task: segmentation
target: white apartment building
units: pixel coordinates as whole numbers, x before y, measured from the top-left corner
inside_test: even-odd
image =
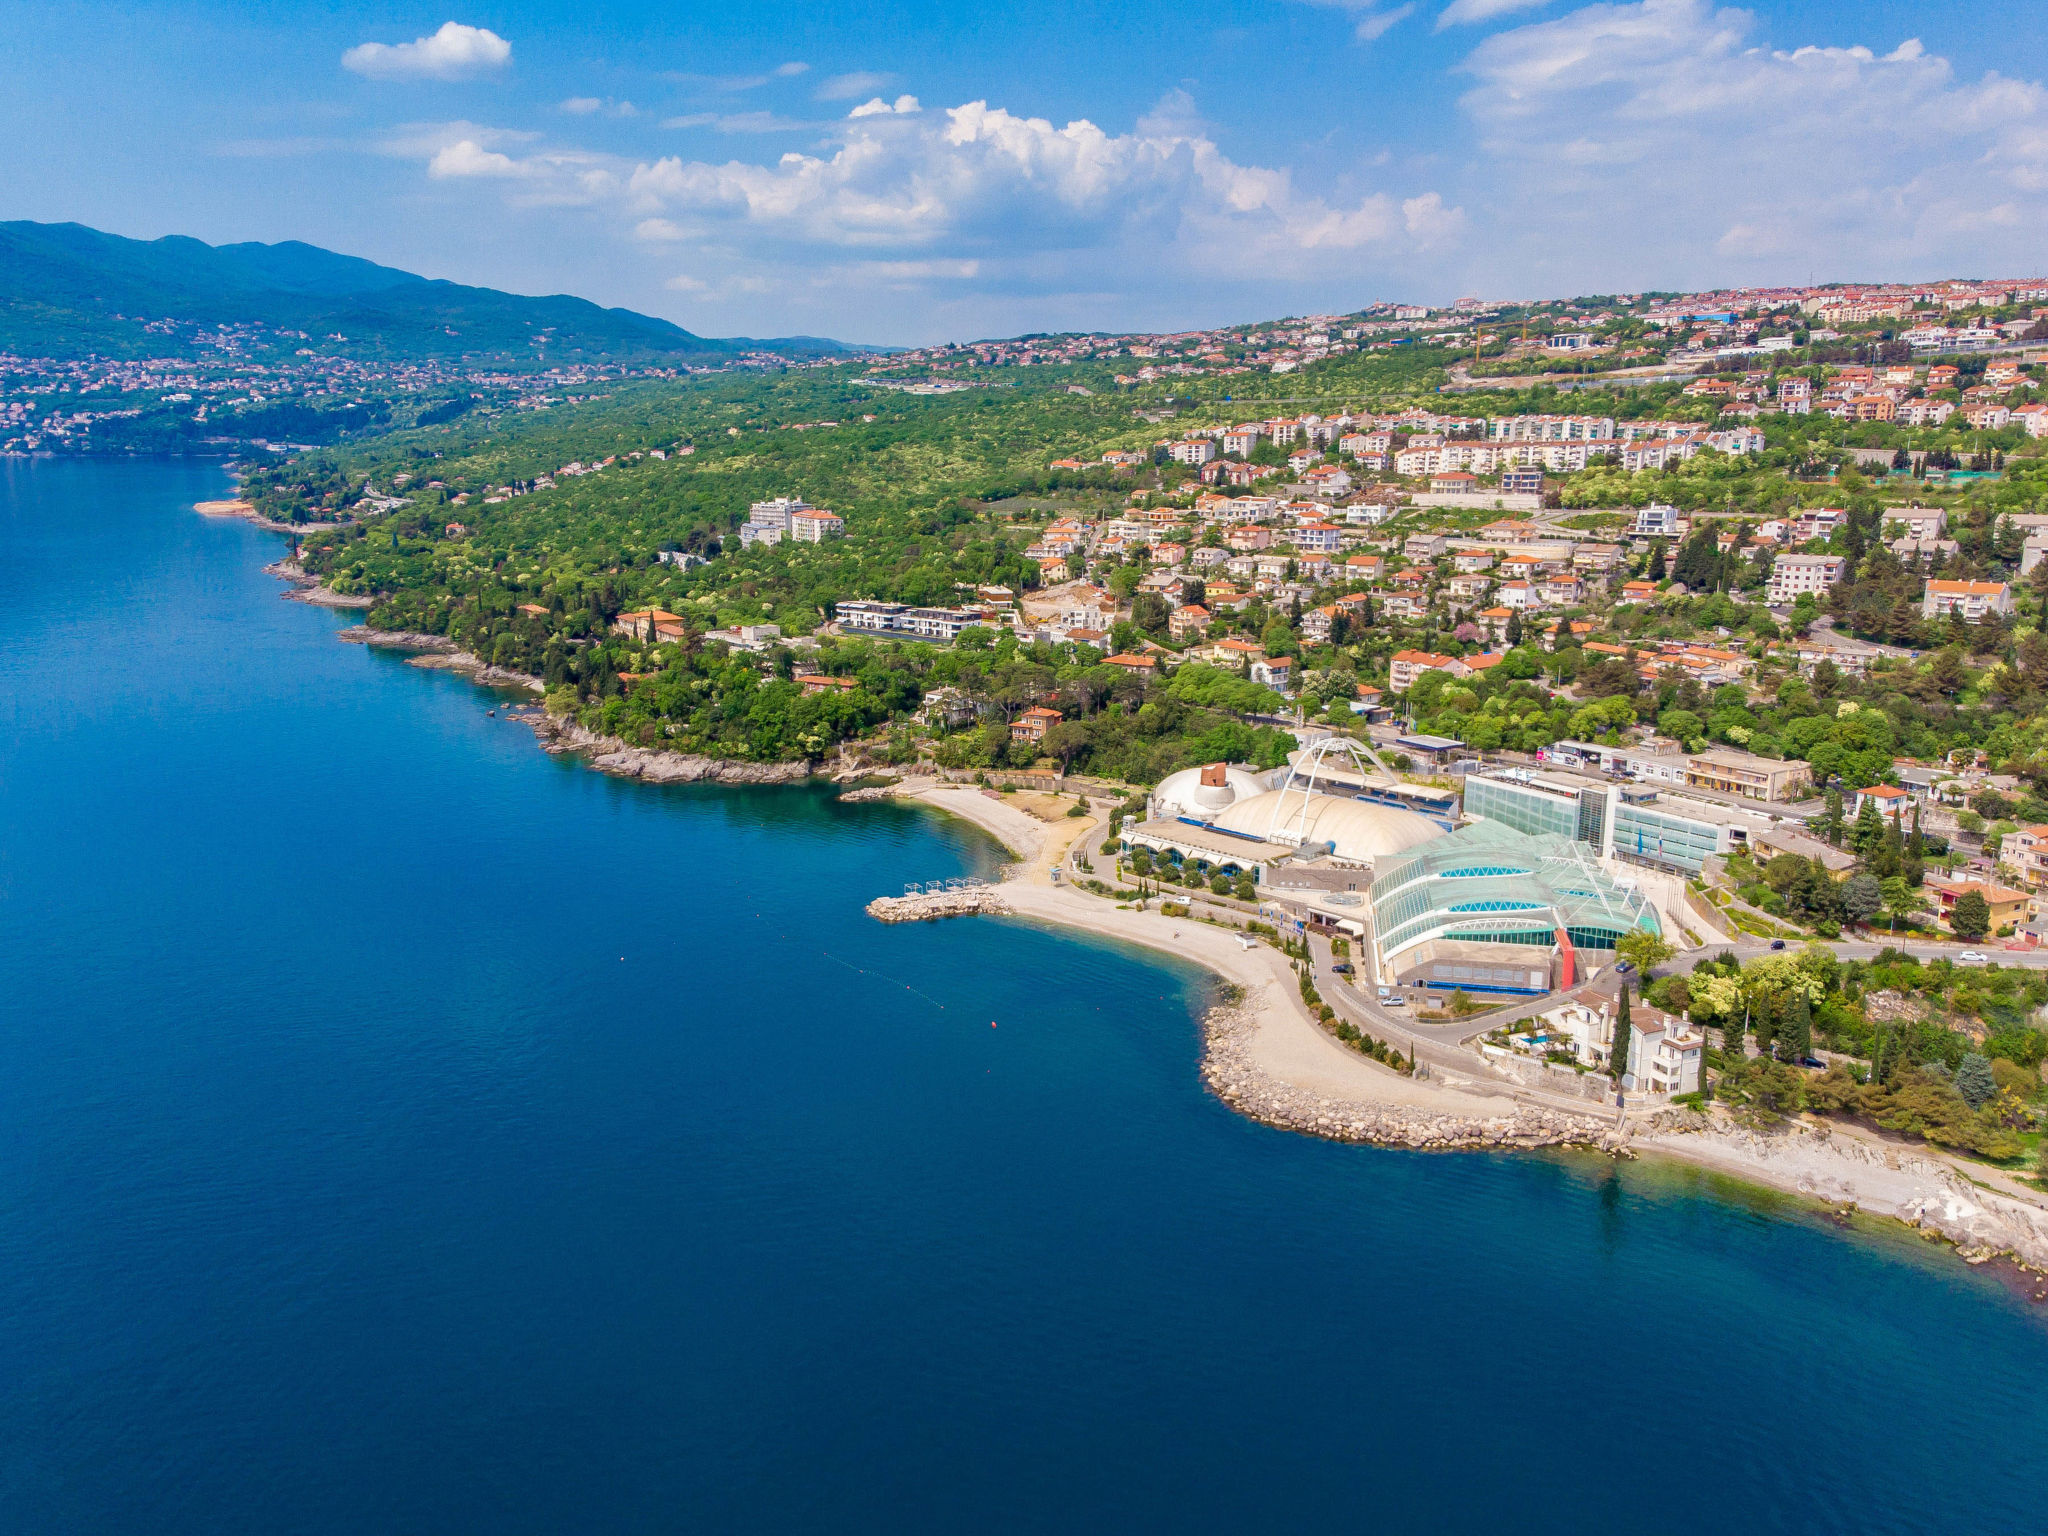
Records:
[[[1833,555],[1782,554],[1776,556],[1767,590],[1767,601],[1773,605],[1789,605],[1802,593],[1823,594],[1843,577],[1847,564],[1846,557]]]
[[[1955,613],[1974,623],[1989,614],[2008,615],[2013,611],[2013,601],[2010,589],[2006,583],[1931,579],[1926,584],[1922,606],[1923,617],[1932,618]]]

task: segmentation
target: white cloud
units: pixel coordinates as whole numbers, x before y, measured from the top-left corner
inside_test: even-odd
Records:
[[[705,112],[686,114],[663,119],[660,126],[666,129],[682,129],[710,127],[719,132],[735,134],[803,131],[817,129],[821,124],[788,118],[768,111],[754,111],[741,113],[721,113]]]
[[[430,36],[395,45],[371,42],[348,49],[342,57],[342,65],[353,72],[376,78],[427,78],[447,80],[461,79],[501,68],[510,61],[511,44],[490,30],[448,21]]]
[[[436,179],[474,177],[516,177],[525,174],[522,164],[499,152],[487,150],[472,140],[464,139],[437,150],[428,162],[427,174]]]
[[[1415,3],[1407,3],[1385,12],[1370,11],[1360,15],[1354,29],[1355,37],[1362,42],[1375,41],[1396,25],[1413,14],[1416,9]]]
[[[1455,25],[1485,22],[1500,16],[1548,4],[1551,0],[1454,0],[1439,16],[1437,26],[1439,31]]]
[[[1863,45],[1762,46],[1753,14],[1694,0],[1592,5],[1556,19],[1498,33],[1479,44],[1462,66],[1477,82],[1463,100],[1499,179],[1500,213],[1563,284],[1722,281],[1738,260],[1754,280],[1788,280],[1810,268],[1840,275],[2038,267],[2038,243],[2048,226],[2048,90],[1994,73],[1959,83],[1950,63],[1912,39],[1884,53]]]
[[[816,99],[824,101],[848,100],[878,91],[894,81],[895,75],[880,72],[860,71],[846,73],[830,77],[820,83],[815,93]]]
[[[1387,10],[1378,9],[1377,0],[1305,0],[1309,4],[1324,8],[1344,11],[1354,18],[1354,35],[1359,42],[1368,43],[1376,41],[1395,26],[1413,14],[1417,8],[1413,0]]]
[[[942,259],[973,260],[982,249],[1047,253],[1078,261],[1135,261],[1150,273],[1167,264],[1196,270],[1282,276],[1307,269],[1340,268],[1361,250],[1403,250],[1449,238],[1463,216],[1428,193],[1404,206],[1382,193],[1339,205],[1297,188],[1289,171],[1234,163],[1192,121],[1192,104],[1172,98],[1135,133],[1114,135],[1083,119],[1060,127],[978,102],[907,120],[900,103],[847,121],[839,147],[827,154],[788,153],[772,164],[663,160],[635,167],[625,183],[638,211],[668,233],[716,229],[791,249],[896,249],[904,255],[952,246]]]
[[[588,115],[598,112],[603,106],[602,100],[594,97],[573,97],[564,100],[557,105],[560,111],[574,115]]]
[[[782,78],[793,78],[802,75],[808,71],[810,67],[805,61],[789,61],[777,66],[772,73],[776,76]]]
[[[848,116],[855,119],[883,115],[912,115],[921,111],[921,105],[916,97],[906,94],[897,97],[893,103],[876,97],[851,109]]]

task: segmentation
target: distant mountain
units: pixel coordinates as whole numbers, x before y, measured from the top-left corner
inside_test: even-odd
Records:
[[[169,321],[181,326],[252,325],[308,337],[277,340],[355,356],[436,358],[521,366],[598,362],[648,364],[715,363],[756,348],[817,355],[851,350],[834,341],[806,337],[767,341],[702,338],[670,322],[564,295],[528,297],[436,280],[298,242],[213,246],[185,236],[136,241],[75,224],[44,224],[0,221],[0,350],[35,356],[73,357],[92,352],[140,357],[175,350],[145,323]]]

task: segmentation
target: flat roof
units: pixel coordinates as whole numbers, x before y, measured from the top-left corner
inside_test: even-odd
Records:
[[[1397,744],[1431,752],[1446,751],[1464,747],[1465,743],[1461,739],[1425,734],[1400,735],[1396,739]]]

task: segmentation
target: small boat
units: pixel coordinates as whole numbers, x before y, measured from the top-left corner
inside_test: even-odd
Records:
[[[487,710],[487,716],[494,717],[496,713],[495,708]]]

